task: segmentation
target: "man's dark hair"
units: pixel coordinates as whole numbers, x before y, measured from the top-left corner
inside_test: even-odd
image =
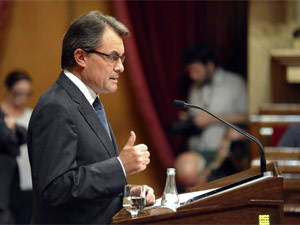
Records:
[[[184,51],[182,58],[183,64],[186,66],[192,63],[199,62],[205,64],[210,61],[216,64],[216,61],[214,55],[212,51],[208,46],[201,44],[198,44],[190,46]]]
[[[87,51],[97,49],[101,44],[99,40],[102,35],[104,30],[107,26],[111,28],[118,33],[120,37],[124,37],[129,35],[129,31],[127,27],[122,23],[115,18],[114,17],[105,15],[98,11],[91,11],[81,16],[72,23],[66,32],[63,39],[61,66],[63,69],[73,67],[76,63],[74,57],[74,51],[79,48]]]
[[[17,82],[22,80],[26,80],[30,82],[32,82],[32,80],[29,75],[25,72],[20,70],[17,70],[10,72],[7,76],[4,82],[5,86],[9,89],[12,89],[15,83],[17,83]]]

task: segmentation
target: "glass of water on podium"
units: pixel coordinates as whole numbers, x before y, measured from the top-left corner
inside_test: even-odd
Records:
[[[124,187],[123,206],[123,207],[131,214],[132,218],[136,218],[139,212],[140,211],[145,208],[146,202],[145,189],[145,185],[138,185],[128,184]]]

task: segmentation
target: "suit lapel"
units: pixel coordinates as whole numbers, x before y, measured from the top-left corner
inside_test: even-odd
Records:
[[[116,149],[115,138],[112,132],[111,131],[113,141],[114,143],[111,141],[103,125],[102,124],[93,108],[82,93],[74,83],[62,73],[59,77],[57,81],[60,85],[66,89],[66,90],[70,95],[73,101],[79,104],[78,110],[95,133],[99,139],[103,144],[105,146],[106,150],[110,156],[111,157],[117,156],[118,154],[118,150]]]
[[[119,152],[117,143],[112,129],[108,121],[111,136],[112,138],[112,143],[114,147],[115,153],[118,157],[119,153]]]
[[[87,122],[94,131],[100,140],[106,148],[111,157],[114,156],[116,156],[114,147],[107,133],[107,132],[99,119],[96,113],[86,99],[83,99],[78,109]]]

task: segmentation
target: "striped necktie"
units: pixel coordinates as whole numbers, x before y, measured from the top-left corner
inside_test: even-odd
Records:
[[[108,123],[105,112],[104,107],[101,102],[99,98],[97,96],[93,104],[93,105],[99,118],[106,130],[111,140],[111,137],[109,129]]]

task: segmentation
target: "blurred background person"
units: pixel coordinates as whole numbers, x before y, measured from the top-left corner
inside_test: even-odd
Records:
[[[201,173],[205,167],[205,159],[199,154],[195,152],[191,151],[186,151],[181,154],[177,157],[175,161],[176,177],[177,183],[176,181],[178,192],[180,193],[184,192],[188,192],[190,188],[198,186],[201,182]]]
[[[207,182],[221,178],[240,172],[249,168],[249,161],[250,145],[248,139],[243,135],[231,128],[228,128],[225,135],[223,136],[220,147],[217,152],[214,161],[205,169],[208,170],[204,173],[205,177],[205,182]],[[244,127],[242,129],[246,130]]]
[[[182,153],[176,158],[175,165],[177,177],[178,192],[187,192],[191,188],[199,186],[207,182],[224,177],[245,170],[249,167],[249,141],[243,135],[231,128],[228,128],[225,134],[222,138],[221,145],[217,151],[216,155],[212,163],[208,164],[202,155],[197,152],[191,151],[187,151]]]
[[[188,103],[197,105],[204,108],[225,120],[233,124],[240,123],[246,123],[247,117],[247,92],[245,82],[239,75],[226,71],[217,65],[213,52],[208,46],[197,44],[187,48],[183,54],[183,62],[189,77],[192,83],[189,88],[187,100]],[[179,113],[180,122],[176,122],[171,125],[171,131],[176,132],[188,132],[190,135],[187,140],[187,149],[194,151],[202,155],[206,161],[207,166],[214,160],[217,151],[220,147],[222,138],[225,135],[227,127],[219,121],[206,113],[195,109],[189,109],[187,112],[183,111]]]
[[[0,107],[4,114],[13,120],[16,125],[23,127],[27,129],[32,110],[26,106],[28,100],[32,93],[32,81],[29,75],[23,71],[17,70],[12,72],[6,77],[5,82],[5,93],[4,98],[0,104]],[[14,185],[12,190],[14,194],[12,196],[12,200],[11,200],[14,219],[16,224],[29,224],[31,220],[32,208],[32,185],[29,160],[27,148],[27,144],[23,143],[20,147],[20,151],[16,158],[18,167],[17,173],[15,173],[15,177],[16,181]]]
[[[1,182],[0,189],[0,224],[9,224],[11,221],[11,197],[15,194],[11,191],[17,183],[18,173],[18,169],[17,165],[16,158],[19,154],[19,146],[26,142],[26,132],[25,128],[16,125],[13,118],[4,114],[0,107],[0,178]]]
[[[287,128],[281,137],[279,141],[277,146],[280,147],[293,147],[295,148],[300,147],[300,124],[292,124]]]

